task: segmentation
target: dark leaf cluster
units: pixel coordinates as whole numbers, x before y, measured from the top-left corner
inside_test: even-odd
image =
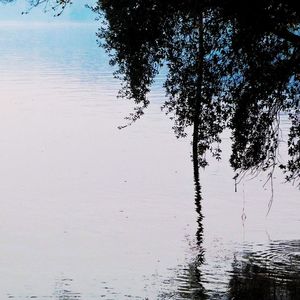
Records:
[[[99,32],[103,45],[111,55],[111,63],[119,67],[117,74],[123,81],[122,96],[133,99],[138,106],[136,112],[129,117],[133,122],[142,115],[149,102],[147,97],[154,79],[162,66],[167,67],[167,77],[164,85],[167,97],[163,107],[174,119],[174,131],[179,136],[185,136],[185,129],[191,125],[194,129],[194,159],[197,152],[197,163],[203,167],[207,165],[205,154],[209,149],[218,160],[221,153],[219,145],[221,141],[220,134],[228,127],[232,133],[232,147],[231,164],[238,174],[249,170],[253,172],[272,169],[278,164],[286,173],[286,180],[293,181],[299,179],[300,153],[299,104],[300,82],[300,10],[294,1],[249,0],[245,1],[228,0],[176,1],[146,0],[101,0],[93,9],[104,17],[105,22]],[[280,115],[285,112],[289,112],[291,124],[288,145],[289,161],[284,164],[278,160],[278,150],[280,142]]]

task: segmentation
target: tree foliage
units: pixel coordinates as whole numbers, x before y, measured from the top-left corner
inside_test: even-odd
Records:
[[[99,0],[94,8],[105,20],[98,36],[105,41],[103,45],[111,56],[111,64],[119,66],[116,75],[123,80],[122,96],[133,100],[137,105],[136,110],[130,117],[131,122],[137,120],[149,104],[148,93],[155,77],[163,65],[167,67],[167,76],[164,86],[168,97],[163,106],[167,113],[173,116],[175,133],[179,136],[184,136],[186,127],[193,126],[194,162],[203,167],[207,165],[205,154],[209,149],[219,160],[221,152],[219,145],[221,141],[220,134],[228,127],[232,133],[232,152],[230,163],[238,175],[246,171],[273,170],[275,166],[281,167],[286,174],[286,179],[290,181],[300,180],[300,132],[299,117],[300,71],[300,10],[294,1],[258,0],[247,1],[225,0],[188,0],[184,1],[138,0]],[[286,164],[279,161],[278,148],[281,141],[280,126],[280,115],[288,112],[291,122],[288,143],[289,160]]]
[[[206,154],[209,150],[219,160],[221,155],[220,145],[221,141],[220,135],[227,127],[232,133],[232,152],[230,163],[238,175],[247,171],[254,172],[272,170],[278,165],[285,172],[287,181],[300,181],[300,114],[299,110],[300,80],[300,9],[296,1],[290,0],[281,1],[277,0],[139,0],[97,0],[93,9],[99,16],[99,20],[104,20],[98,34],[103,45],[111,57],[111,64],[119,66],[116,76],[122,79],[123,85],[121,95],[137,103],[135,110],[128,118],[130,123],[141,117],[149,103],[148,94],[155,77],[164,65],[168,70],[164,85],[167,97],[163,107],[174,120],[174,129],[177,136],[185,136],[187,127],[193,127],[193,152],[194,168],[207,166]],[[281,162],[278,155],[279,145],[282,141],[280,127],[280,116],[288,113],[290,121],[290,130],[287,142],[289,161]],[[45,9],[52,8],[59,14],[72,0],[30,0],[31,6],[45,5]],[[14,0],[0,0],[5,3]]]

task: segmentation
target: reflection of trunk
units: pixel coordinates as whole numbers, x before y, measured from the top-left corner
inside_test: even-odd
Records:
[[[195,201],[196,211],[198,215],[197,221],[198,225],[196,235],[197,242],[198,246],[201,246],[202,242],[203,234],[203,227],[202,223],[203,217],[201,210],[201,199],[202,201],[201,192],[201,188],[199,178],[199,169],[197,165],[196,169],[194,166],[194,174],[195,194]]]
[[[194,103],[194,116],[193,124],[194,122],[193,135],[193,167],[194,171],[195,191],[195,200],[196,210],[198,214],[198,229],[196,235],[197,239],[197,243],[200,245],[202,241],[202,230],[203,232],[202,221],[203,217],[201,211],[201,188],[199,178],[199,158],[198,149],[199,139],[200,113],[202,97],[203,70],[203,55],[204,50],[203,45],[203,15],[201,12],[199,17],[198,15],[196,22],[198,30],[198,49],[197,66],[197,70],[196,93],[196,97]]]

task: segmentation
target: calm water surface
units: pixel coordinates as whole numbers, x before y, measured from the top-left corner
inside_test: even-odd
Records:
[[[197,216],[194,205],[194,188],[189,139],[177,140],[172,132],[172,124],[160,110],[164,93],[160,87],[162,78],[158,78],[151,95],[153,103],[143,118],[133,126],[120,131],[116,127],[125,123],[124,118],[133,108],[128,101],[116,98],[119,82],[113,78],[106,54],[96,44],[96,26],[73,24],[31,25],[1,24],[0,31],[1,108],[0,113],[0,275],[0,299],[128,299],[300,299],[300,207],[299,190],[285,183],[281,174],[275,174],[274,200],[270,213],[266,217],[271,193],[269,184],[264,185],[266,175],[251,180],[245,179],[234,192],[233,173],[228,165],[230,142],[228,134],[224,134],[224,159],[219,163],[212,161],[210,166],[200,174],[203,200],[203,241],[196,240]],[[283,115],[282,127],[285,138],[288,124]]]

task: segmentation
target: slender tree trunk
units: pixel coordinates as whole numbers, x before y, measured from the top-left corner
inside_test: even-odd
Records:
[[[196,96],[194,106],[194,117],[193,124],[194,122],[193,131],[193,155],[194,173],[199,174],[199,172],[195,172],[196,169],[199,169],[198,148],[199,136],[199,131],[200,119],[199,121],[200,113],[200,106],[202,99],[202,95],[203,73],[203,54],[204,50],[203,43],[203,13],[196,19],[198,30],[198,50],[197,67]],[[195,177],[199,180],[199,175]]]

